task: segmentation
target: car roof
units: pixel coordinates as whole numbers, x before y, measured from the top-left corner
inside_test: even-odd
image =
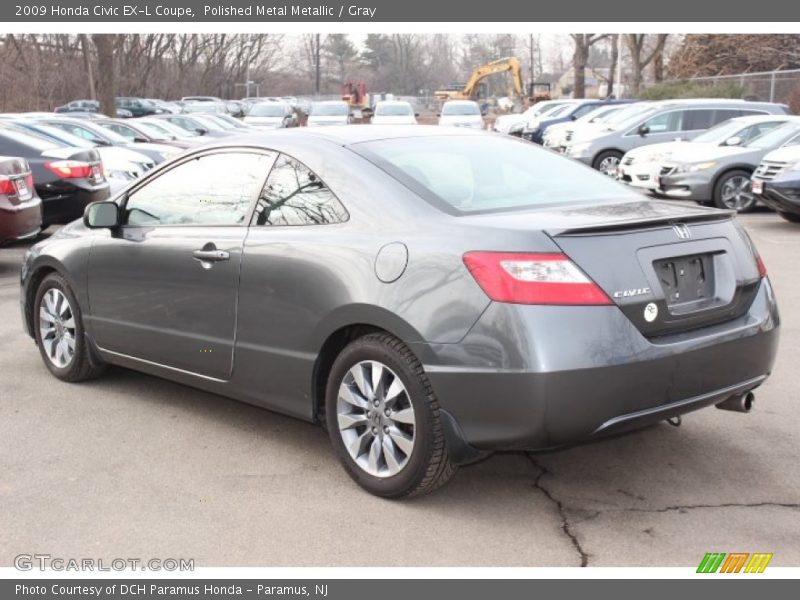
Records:
[[[460,128],[442,127],[434,125],[409,125],[402,128],[389,125],[372,125],[368,126],[352,125],[343,125],[315,128],[296,128],[263,132],[248,133],[227,138],[213,145],[219,147],[246,145],[252,145],[269,147],[272,140],[290,141],[294,140],[312,142],[326,141],[337,145],[344,146],[380,140],[432,137],[494,136],[515,141],[512,137],[483,131]]]
[[[443,104],[477,104],[477,102],[472,100],[448,100]]]

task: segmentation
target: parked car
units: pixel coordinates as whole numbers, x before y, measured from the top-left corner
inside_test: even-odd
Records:
[[[160,119],[156,117],[143,117],[135,120],[139,123],[146,123],[149,127],[154,128],[164,136],[171,137],[177,140],[187,140],[196,143],[202,143],[204,142],[199,133],[193,130],[188,130],[178,126],[164,119]]]
[[[741,146],[728,146],[708,148],[701,146],[694,151],[686,148],[662,162],[658,183],[657,193],[670,198],[693,200],[702,203],[712,202],[718,207],[744,212],[752,210],[756,204],[756,199],[751,190],[750,177],[766,154],[785,145],[800,143],[800,117],[796,117]]]
[[[552,110],[571,101],[565,98],[564,100],[552,100],[539,102],[527,108],[524,112],[498,116],[495,120],[492,126],[493,131],[501,133],[510,133],[511,128],[517,125],[520,126],[520,133],[525,123],[544,113]]]
[[[625,121],[602,128],[587,128],[576,131],[565,154],[615,178],[622,155],[637,147],[679,139],[688,140],[717,124],[735,117],[753,115],[776,114],[789,114],[787,106],[773,103],[718,99],[685,99],[653,102],[643,111]]]
[[[157,164],[181,151],[173,146],[159,143],[132,143],[126,138],[93,122],[61,117],[63,118],[46,118],[42,121],[72,134],[90,141],[96,145],[114,146],[126,148],[147,156]]]
[[[288,104],[272,102],[263,102],[252,104],[243,120],[243,123],[260,128],[267,128],[274,129],[291,127],[293,125],[292,110]]]
[[[649,425],[710,405],[745,412],[753,403],[753,391],[769,377],[776,356],[780,318],[763,262],[730,211],[646,199],[618,182],[535,145],[503,136],[459,128],[370,126],[252,134],[244,148],[238,140],[195,150],[153,171],[113,201],[92,204],[80,220],[32,248],[21,269],[24,325],[37,344],[44,364],[55,377],[72,383],[101,375],[105,363],[125,366],[326,425],[335,453],[354,480],[371,493],[390,498],[429,492],[446,482],[458,467],[496,450],[549,448]]]
[[[103,165],[105,177],[109,182],[110,190],[112,194],[136,179],[155,166],[155,162],[147,156],[124,147],[102,146],[37,120],[20,120],[9,122],[9,126],[20,128],[24,132],[32,132],[65,145],[76,148],[95,148],[99,154]]]
[[[99,112],[99,102],[95,100],[74,100],[64,105],[58,106],[54,109],[54,112],[59,113],[70,113],[74,112],[89,113]]]
[[[756,197],[765,204],[778,212],[781,217],[791,222],[800,223],[800,144],[796,143],[786,145],[767,154],[762,161],[752,176],[752,191]]]
[[[378,101],[375,106],[373,115],[369,123],[375,125],[390,125],[394,124],[413,125],[417,124],[416,116],[418,116],[409,102],[403,101]]]
[[[237,118],[229,114],[225,114],[219,113],[220,114],[206,115],[202,115],[206,118],[210,118],[219,123],[228,126],[228,128],[235,130],[252,130],[253,128],[251,124],[244,123],[242,119]],[[293,112],[290,116],[293,127],[295,120]]]
[[[166,115],[159,115],[152,118],[161,119],[188,132],[193,132],[198,135],[210,137],[225,137],[231,135],[231,132],[213,121],[205,121],[202,119],[203,115],[195,114],[191,115],[183,114],[174,115],[168,114]]]
[[[617,114],[625,108],[633,105],[629,104],[622,105],[611,105],[599,108],[584,115],[574,120],[570,120],[548,126],[546,131],[542,137],[543,141],[542,145],[546,148],[556,152],[563,153],[576,128],[586,125],[600,125],[608,121],[613,115]]]
[[[187,139],[181,139],[173,135],[166,134],[162,131],[151,126],[146,122],[141,121],[141,119],[129,119],[121,120],[108,119],[95,121],[100,126],[106,128],[127,139],[129,143],[135,144],[146,143],[153,143],[171,146],[181,149],[185,149],[196,145],[196,143]]]
[[[24,158],[28,162],[33,178],[34,189],[42,201],[42,228],[55,223],[66,223],[79,217],[89,203],[110,197],[109,184],[105,177],[99,153],[93,148],[86,149],[67,146],[31,132],[23,132],[0,126],[0,155]]]
[[[658,187],[658,178],[663,161],[675,156],[679,159],[684,149],[694,154],[700,147],[713,153],[718,147],[744,146],[755,138],[792,119],[790,115],[764,115],[761,116],[737,117],[721,123],[700,134],[691,140],[674,142],[667,142],[635,148],[624,155],[617,172],[617,178],[631,186],[643,189],[652,194]]]
[[[151,102],[142,98],[128,97],[118,97],[114,99],[118,114],[117,116],[123,116],[118,113],[120,109],[128,111],[132,117],[138,117],[164,113],[166,111],[158,107]]]
[[[181,98],[181,102],[185,103],[200,102],[209,102],[222,103],[223,101],[221,98],[213,96],[186,96]]]
[[[542,145],[544,136],[550,126],[566,122],[572,122],[599,109],[610,105],[617,106],[632,104],[634,100],[602,100],[591,99],[582,100],[566,104],[550,113],[538,116],[526,122],[522,131],[522,137],[527,140]]]
[[[343,101],[321,101],[312,104],[306,125],[309,127],[319,126],[344,125],[351,123],[352,119],[350,109],[347,103]]]
[[[182,111],[182,107],[174,102],[168,102],[163,100],[157,99],[145,99],[149,102],[157,107],[157,108],[162,109],[163,113],[168,113],[177,114]]]
[[[0,245],[15,241],[33,238],[37,236],[41,230],[42,224],[42,203],[35,190],[31,171],[26,159],[19,157],[0,156]]]
[[[228,114],[228,110],[225,104],[221,102],[216,102],[204,101],[202,102],[189,102],[184,104],[182,108],[182,113],[191,114],[197,113],[206,114]]]
[[[240,118],[244,117],[246,113],[247,105],[241,101],[233,100],[226,100],[224,104],[227,114],[234,118]]]
[[[465,127],[475,129],[484,129],[484,120],[479,106],[477,102],[466,100],[447,100],[443,105],[439,114],[438,126]]]

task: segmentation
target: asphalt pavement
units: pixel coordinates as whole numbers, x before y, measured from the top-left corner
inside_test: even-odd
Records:
[[[742,217],[767,266],[783,313],[782,340],[774,375],[757,391],[754,412],[745,415],[711,408],[685,416],[681,428],[663,424],[620,437],[556,452],[499,454],[461,470],[446,487],[429,496],[408,501],[389,501],[372,497],[354,485],[334,458],[326,435],[320,428],[247,405],[117,367],[91,384],[67,384],[54,379],[45,368],[32,341],[23,333],[18,305],[18,269],[26,245],[0,248],[0,566],[11,566],[16,554],[44,553],[67,558],[193,558],[197,566],[643,566],[696,566],[706,552],[772,552],[772,566],[800,566],[800,393],[800,228],[768,212]]]

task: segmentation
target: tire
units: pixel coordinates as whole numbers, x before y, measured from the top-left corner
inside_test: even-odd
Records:
[[[719,177],[715,184],[713,192],[713,204],[719,208],[736,210],[739,213],[751,212],[756,205],[756,200],[750,188],[750,179],[751,173],[743,170],[733,170],[725,173]]]
[[[790,222],[795,223],[800,223],[800,214],[778,211],[780,216],[784,219]]]
[[[593,168],[609,176],[616,177],[616,170],[623,156],[623,153],[613,150],[609,150],[600,153],[594,160],[592,164]]]
[[[381,497],[394,498],[424,495],[445,484],[458,469],[450,460],[439,415],[439,406],[422,365],[404,343],[386,332],[366,335],[350,343],[334,361],[326,388],[326,424],[335,453],[352,479],[368,492]],[[376,373],[381,373],[375,393],[370,382]],[[359,373],[363,376],[360,384],[354,375]]]
[[[33,322],[36,342],[43,361],[52,374],[63,381],[78,382],[91,379],[100,375],[106,370],[106,366],[92,363],[85,338],[81,312],[77,301],[69,286],[61,275],[52,272],[44,278],[36,292],[33,310]],[[71,356],[69,351],[70,339],[72,348]]]

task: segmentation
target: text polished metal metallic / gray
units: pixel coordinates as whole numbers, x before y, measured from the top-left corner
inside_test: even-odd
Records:
[[[775,297],[761,260],[732,212],[647,199],[585,166],[513,138],[459,128],[348,126],[253,133],[200,148],[153,169],[116,199],[33,247],[23,266],[21,306],[28,331],[39,343],[47,369],[62,379],[77,381],[100,375],[107,364],[125,366],[327,426],[334,451],[352,478],[373,493],[390,497],[428,492],[448,479],[457,466],[496,449],[544,449],[641,426],[747,395],[770,375],[777,348],[779,320]]]

